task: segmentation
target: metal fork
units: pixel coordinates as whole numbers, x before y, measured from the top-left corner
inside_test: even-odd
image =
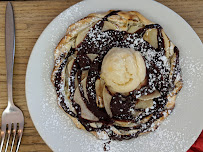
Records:
[[[8,150],[9,143],[11,143],[11,146],[10,151],[12,152],[15,144],[16,142],[16,152],[20,149],[19,148],[23,132],[24,124],[24,117],[22,112],[19,108],[14,105],[13,100],[12,86],[13,72],[14,57],[15,51],[15,28],[14,15],[12,6],[10,2],[8,2],[6,9],[5,28],[5,49],[6,59],[7,79],[8,100],[8,105],[6,109],[3,111],[2,115],[1,136],[1,143],[0,152],[4,151],[3,150],[3,147],[5,147],[5,152]],[[5,136],[7,136],[7,138],[5,144],[7,145],[4,145]],[[11,139],[11,134],[13,137],[13,139]],[[16,135],[17,137],[17,143],[16,140]]]

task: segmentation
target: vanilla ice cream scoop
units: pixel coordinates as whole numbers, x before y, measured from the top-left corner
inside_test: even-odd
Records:
[[[145,79],[146,73],[146,69],[144,60],[140,53],[140,52],[133,50],[135,49],[125,48],[117,48],[115,47],[110,50],[104,58],[103,63],[102,61],[101,73],[100,77],[103,79],[108,87],[115,92],[124,93],[131,91],[137,88],[140,83]]]

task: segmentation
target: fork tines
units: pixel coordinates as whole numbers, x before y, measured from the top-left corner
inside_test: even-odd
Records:
[[[2,125],[1,130],[1,143],[0,152],[7,151],[18,151],[20,144],[22,136],[23,129],[24,128],[20,127],[19,123],[11,123],[13,124]]]

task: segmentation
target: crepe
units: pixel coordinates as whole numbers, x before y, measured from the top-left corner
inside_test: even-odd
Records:
[[[66,35],[60,42],[56,48],[54,54],[55,64],[51,79],[56,89],[58,104],[70,117],[78,128],[86,130],[90,132],[100,139],[112,139],[119,140],[130,139],[149,132],[156,130],[163,120],[171,113],[175,106],[175,99],[183,84],[182,82],[181,71],[179,64],[179,50],[169,39],[161,26],[150,21],[136,11],[116,11],[112,10],[105,13],[97,13],[91,14],[68,27]]]

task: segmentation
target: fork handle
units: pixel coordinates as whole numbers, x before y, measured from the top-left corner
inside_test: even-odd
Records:
[[[5,48],[6,62],[7,78],[7,82],[8,98],[8,102],[11,106],[13,103],[13,95],[12,91],[13,73],[14,56],[15,54],[15,28],[14,15],[12,6],[10,2],[8,2],[6,9],[5,26]]]

